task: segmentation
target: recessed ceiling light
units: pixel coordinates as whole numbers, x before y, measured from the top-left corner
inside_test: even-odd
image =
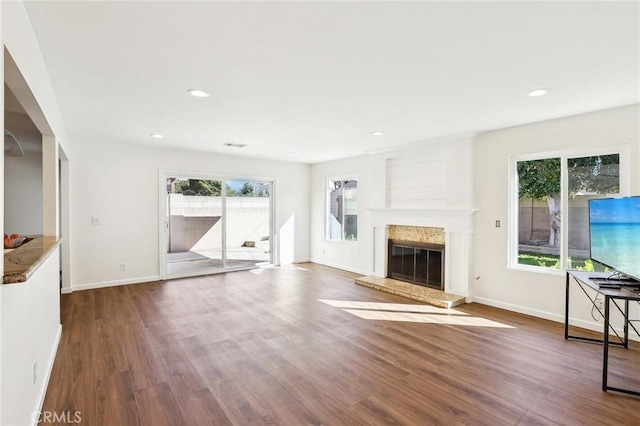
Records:
[[[246,144],[238,143],[224,143],[224,146],[229,147],[239,148],[243,148],[247,146]]]
[[[372,130],[371,135],[376,136],[381,136],[385,133],[381,131],[373,131]]]
[[[543,96],[544,95],[548,93],[548,89],[542,88],[528,92],[528,96],[533,97]]]
[[[150,134],[151,137],[159,139],[164,137],[163,136],[162,134],[161,134],[154,133]]]
[[[211,95],[207,92],[203,90],[199,89],[190,89],[186,92],[195,97],[205,98],[210,96]]]

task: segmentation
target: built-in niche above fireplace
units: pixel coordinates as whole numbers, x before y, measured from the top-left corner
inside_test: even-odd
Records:
[[[444,244],[424,243],[420,242],[388,239],[388,277],[427,287],[444,290],[445,248]]]

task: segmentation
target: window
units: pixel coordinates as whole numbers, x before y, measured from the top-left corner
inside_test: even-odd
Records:
[[[512,236],[511,265],[552,270],[565,269],[602,270],[601,266],[591,262],[589,253],[588,199],[615,196],[621,194],[620,181],[620,153],[606,153],[584,156],[568,154],[544,158],[515,159],[514,166],[515,176],[515,214],[511,223]]]
[[[357,227],[358,204],[357,201],[357,180],[353,179],[328,179],[326,189],[327,198],[326,209],[326,238],[329,240],[338,240],[357,241],[358,232]]]

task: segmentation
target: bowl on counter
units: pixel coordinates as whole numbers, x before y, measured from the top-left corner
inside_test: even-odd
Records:
[[[7,249],[13,249],[18,247],[27,241],[27,237],[16,234],[9,235],[5,234],[4,237],[4,248]]]

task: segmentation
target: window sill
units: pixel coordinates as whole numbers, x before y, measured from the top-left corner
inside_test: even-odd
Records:
[[[508,266],[509,271],[510,270],[524,272],[536,273],[559,276],[564,276],[566,272],[562,269],[553,269],[540,267],[523,265],[517,264],[513,264]]]
[[[335,244],[343,244],[356,245],[358,244],[358,240],[353,241],[351,240],[337,240],[325,239],[325,242]]]

